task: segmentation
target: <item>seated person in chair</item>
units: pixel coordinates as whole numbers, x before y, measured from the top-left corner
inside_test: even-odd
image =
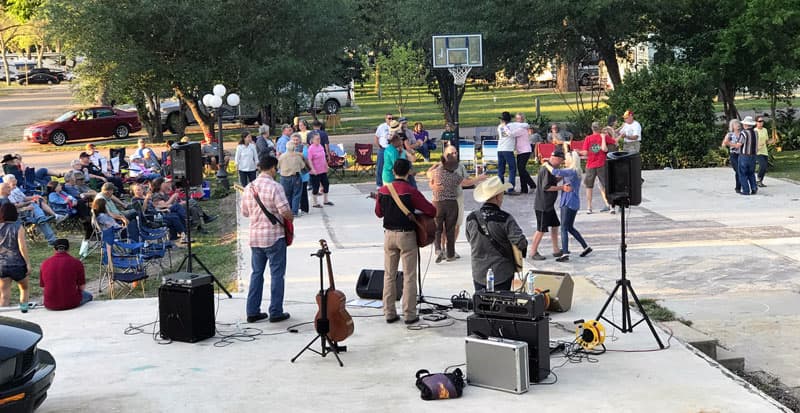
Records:
[[[17,178],[13,175],[4,175],[3,182],[9,183],[11,187],[11,192],[9,196],[9,200],[16,205],[19,210],[31,211],[32,218],[38,223],[55,219],[59,222],[65,219],[66,215],[56,214],[49,205],[41,200],[41,196],[37,195],[30,196],[26,196],[18,186]]]
[[[219,156],[219,146],[215,138],[210,135],[206,135],[202,143],[201,150],[205,163],[209,169],[215,171],[219,169],[218,154]],[[224,162],[223,167],[227,167],[228,163],[230,160],[230,153],[224,150]]]
[[[99,188],[103,183],[110,182],[115,186],[117,191],[120,193],[124,191],[123,181],[120,178],[104,172],[97,166],[91,162],[91,157],[87,152],[82,152],[79,157],[80,164],[82,168],[89,177],[90,179],[90,186],[94,185],[95,188]]]
[[[135,154],[130,158],[131,160],[129,167],[129,177],[136,178],[137,182],[146,181],[151,181],[160,177],[161,176],[159,172],[147,166],[145,160],[137,155]]]
[[[162,177],[151,182],[152,201],[155,208],[160,211],[166,211],[175,213],[180,217],[183,222],[186,222],[187,211],[191,219],[190,223],[193,227],[196,226],[198,231],[203,233],[204,231],[202,227],[203,223],[208,223],[217,218],[206,215],[194,200],[185,201],[181,200],[179,192],[173,190],[171,182],[165,182]]]
[[[50,246],[54,243],[56,239],[55,233],[49,223],[45,221],[35,219],[31,217],[27,221],[24,219],[21,221],[27,224],[33,224],[45,238]],[[12,185],[8,182],[0,183],[0,205],[7,203],[13,204],[9,197],[12,192]],[[34,208],[30,205],[22,207],[17,207],[18,212],[30,214],[33,209]]]
[[[92,210],[95,216],[96,221],[101,230],[114,229],[123,229],[127,221],[125,217],[115,214],[109,212],[107,208],[107,203],[105,199],[101,198],[94,199],[92,206]]]
[[[146,225],[152,228],[157,228],[165,225],[170,231],[169,235],[170,240],[175,240],[180,235],[185,235],[185,223],[178,214],[172,212],[158,212],[151,201],[152,193],[147,191],[147,188],[141,184],[135,184],[130,187],[133,194],[131,204],[132,208],[138,213],[143,225]],[[161,220],[156,219],[159,213],[161,214]]]
[[[61,238],[54,242],[54,254],[42,262],[40,269],[40,285],[43,289],[44,307],[50,310],[69,310],[80,306],[92,300],[94,296],[85,290],[85,270],[82,262],[69,254],[69,240]]]

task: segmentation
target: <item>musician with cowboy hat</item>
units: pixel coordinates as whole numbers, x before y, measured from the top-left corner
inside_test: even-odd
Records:
[[[497,176],[493,176],[478,185],[474,190],[473,195],[476,201],[483,204],[479,210],[471,212],[467,218],[466,229],[466,234],[471,247],[471,262],[474,287],[477,292],[485,288],[487,270],[492,269],[495,277],[495,290],[510,290],[517,265],[514,256],[514,248],[522,252],[527,251],[527,240],[522,230],[512,215],[501,209],[505,192],[511,188],[511,184],[501,182]]]

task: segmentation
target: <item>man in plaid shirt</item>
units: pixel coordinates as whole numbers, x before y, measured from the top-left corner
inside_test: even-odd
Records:
[[[251,323],[269,318],[271,323],[289,319],[290,314],[283,311],[284,285],[284,278],[286,267],[286,242],[284,238],[284,227],[278,223],[273,225],[256,200],[254,194],[258,195],[265,208],[282,222],[291,221],[293,216],[282,186],[274,180],[277,170],[277,159],[273,157],[265,157],[259,161],[259,176],[246,187],[242,196],[242,214],[250,219],[250,243],[252,258],[251,263],[252,271],[247,301],[247,321]],[[268,261],[270,265],[271,285],[269,315],[261,312],[260,306],[263,293],[264,272]]]

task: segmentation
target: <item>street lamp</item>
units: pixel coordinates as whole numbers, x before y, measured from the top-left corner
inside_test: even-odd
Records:
[[[205,106],[211,109],[218,121],[218,170],[216,175],[218,182],[225,190],[229,190],[229,184],[227,170],[227,165],[224,154],[223,139],[222,112],[224,112],[223,103],[223,98],[227,91],[224,85],[218,84],[213,87],[213,94],[205,94],[202,101]],[[231,93],[227,95],[226,101],[229,107],[233,108],[239,105],[240,99],[239,94]]]

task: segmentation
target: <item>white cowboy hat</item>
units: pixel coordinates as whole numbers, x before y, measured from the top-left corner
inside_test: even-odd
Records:
[[[752,116],[746,116],[742,121],[741,123],[744,125],[754,126],[756,123]]]
[[[513,186],[509,183],[502,183],[497,176],[494,176],[477,185],[473,192],[474,199],[478,202],[482,203],[492,198],[496,195],[504,192]]]

